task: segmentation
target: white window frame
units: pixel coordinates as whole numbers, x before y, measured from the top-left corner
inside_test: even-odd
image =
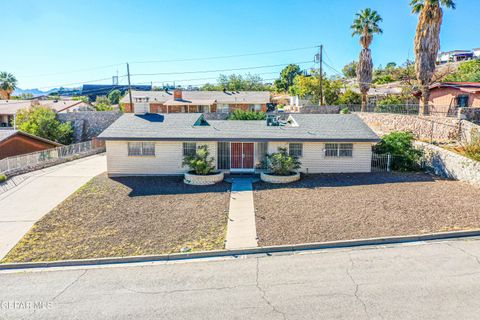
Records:
[[[183,142],[182,145],[182,154],[185,158],[185,156],[190,156],[195,154],[197,149],[197,143],[195,142]],[[192,147],[193,144],[193,149]],[[187,151],[188,149],[188,153]]]
[[[228,104],[218,104],[217,107],[217,112],[220,113],[229,113],[230,111],[230,105]]]
[[[128,156],[150,157],[155,156],[155,142],[128,142],[128,147],[127,145],[128,152]],[[136,150],[135,151],[134,146],[136,146]]]
[[[289,143],[289,155],[292,156],[303,157],[303,143]],[[295,148],[292,148],[292,145],[296,147],[299,147],[296,151]]]
[[[353,143],[326,143],[325,146],[324,152],[324,156],[327,158],[352,158],[353,156],[353,147],[354,149]]]

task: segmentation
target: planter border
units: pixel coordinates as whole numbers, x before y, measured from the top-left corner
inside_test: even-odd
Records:
[[[220,182],[224,180],[224,173],[221,171],[213,174],[207,175],[200,175],[189,173],[188,172],[184,173],[184,183],[190,185],[202,186],[205,185],[212,185],[216,183]]]
[[[300,174],[301,173],[297,172],[291,175],[285,176],[276,175],[263,172],[261,172],[260,177],[261,180],[268,183],[281,184],[294,182],[299,180],[300,178]]]
[[[28,269],[79,266],[93,266],[115,264],[170,261],[189,260],[204,258],[209,258],[245,255],[264,254],[284,252],[290,252],[329,249],[379,245],[438,240],[442,240],[455,238],[480,237],[480,229],[468,231],[458,231],[434,233],[419,235],[414,235],[383,237],[340,241],[335,241],[289,245],[282,245],[240,249],[230,250],[225,250],[203,251],[187,253],[178,253],[155,255],[100,258],[69,260],[63,260],[43,262],[11,263],[0,263],[0,270]]]

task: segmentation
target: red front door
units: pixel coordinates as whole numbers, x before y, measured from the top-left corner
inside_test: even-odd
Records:
[[[254,143],[243,143],[231,142],[231,169],[254,169]]]

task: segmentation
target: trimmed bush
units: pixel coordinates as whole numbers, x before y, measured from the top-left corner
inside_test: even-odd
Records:
[[[290,155],[289,154],[286,148],[279,147],[277,153],[268,154],[265,159],[262,163],[262,167],[267,169],[272,175],[286,176],[290,175],[301,167],[301,163],[298,158],[298,157]]]
[[[251,111],[246,111],[239,109],[237,109],[232,112],[228,119],[229,120],[265,120],[267,115],[263,112]]]
[[[414,148],[413,144],[414,138],[413,134],[410,132],[392,132],[392,133],[385,135],[380,142],[374,147],[374,151],[380,153],[390,153],[392,156],[391,169],[399,171],[415,171],[419,169],[419,165],[423,152]]]
[[[6,181],[7,179],[6,175],[4,174],[0,174],[0,183]]]
[[[209,157],[210,153],[207,145],[203,145],[198,147],[194,155],[185,156],[183,160],[183,166],[188,166],[192,173],[198,175],[209,175],[215,173],[215,168],[214,161],[215,161],[213,157]]]

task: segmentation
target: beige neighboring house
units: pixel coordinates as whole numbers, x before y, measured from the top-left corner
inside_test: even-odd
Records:
[[[60,113],[79,111],[91,111],[95,110],[92,105],[78,100],[39,100],[35,99],[33,100],[0,100],[0,127],[8,127],[12,126],[15,114],[22,109],[30,108],[34,106],[46,106],[52,108],[55,112]]]
[[[132,99],[133,107],[130,103],[130,97],[128,93],[120,101],[126,113],[137,112],[136,109],[152,113],[228,113],[239,109],[247,111],[267,111],[267,104],[270,103],[270,92],[265,91],[187,91],[176,89],[172,91],[168,90],[160,91],[140,91],[132,90]]]
[[[109,176],[166,175],[181,175],[189,170],[182,166],[183,156],[194,154],[200,145],[207,145],[212,157],[215,159],[216,169],[227,173],[242,172],[256,172],[260,170],[259,165],[268,153],[277,152],[279,147],[285,147],[291,155],[297,155],[302,163],[300,172],[312,173],[371,172],[372,145],[380,141],[379,137],[356,115],[324,114],[292,114],[282,121],[275,116],[259,121],[206,120],[201,113],[141,114],[126,113],[99,135],[98,139],[106,141],[107,167]]]

